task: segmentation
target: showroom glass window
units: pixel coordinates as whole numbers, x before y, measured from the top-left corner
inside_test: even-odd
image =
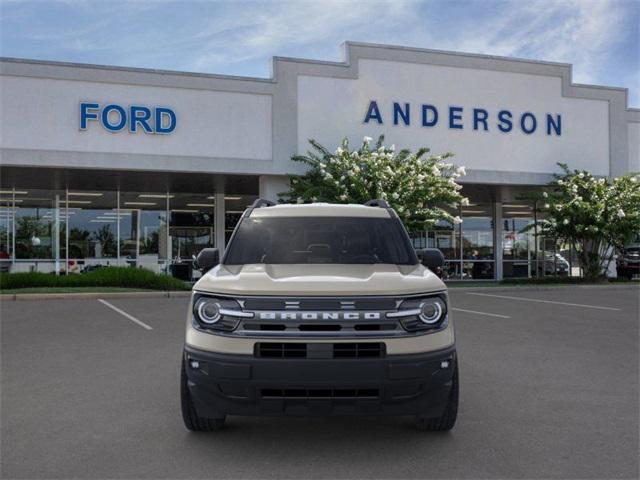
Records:
[[[176,262],[185,259],[191,259],[193,255],[197,255],[201,249],[215,246],[215,196],[211,194],[171,193],[170,198],[170,230],[171,256]]]
[[[169,194],[169,234],[170,256],[169,273],[175,277],[185,280],[190,280],[200,273],[193,270],[193,258],[204,248],[215,247],[215,195],[211,193],[204,194],[184,193],[173,193]]]
[[[33,271],[52,272],[61,267],[59,263],[64,254],[65,237],[64,233],[66,229],[65,221],[66,199],[66,192],[58,190],[20,190],[21,194],[15,196],[14,235],[15,256],[16,260],[13,271]]]
[[[245,209],[251,206],[254,201],[259,197],[255,195],[224,195],[225,203],[225,244],[228,244],[231,236]]]
[[[494,222],[494,204],[476,204],[472,203],[468,206],[461,207],[461,216],[463,221],[461,225],[462,237],[462,279],[495,279],[494,266]]]
[[[462,225],[443,220],[436,223],[433,228],[423,232],[416,232],[411,235],[413,243],[415,248],[439,248],[443,254],[445,259],[445,263],[443,271],[443,279],[461,279],[461,253],[460,248],[461,226]],[[460,208],[447,205],[438,205],[454,217],[460,216]]]
[[[67,211],[62,213],[68,215],[68,268],[70,272],[80,270],[87,271],[100,266],[112,266],[117,265],[118,252],[117,237],[117,193],[112,191],[91,191],[69,190],[67,194],[66,207]]]
[[[9,271],[13,257],[13,218],[13,202],[14,192],[12,188],[11,190],[0,190],[0,273]]]
[[[106,266],[125,266],[146,268],[156,272],[171,274],[185,280],[194,280],[200,272],[193,270],[192,258],[203,248],[218,246],[216,231],[216,199],[221,202],[226,223],[225,236],[229,238],[242,213],[258,197],[254,195],[149,191],[145,192],[70,189],[66,190],[36,190],[5,188],[0,193],[0,271],[32,271],[70,273],[84,272]]]
[[[127,264],[148,269],[158,273],[167,271],[169,253],[168,234],[168,213],[170,194],[163,192],[127,192],[123,191],[119,193],[120,201],[119,208],[120,216],[120,255]]]
[[[411,234],[415,248],[437,248],[441,250],[445,258],[445,264],[443,278],[448,280],[471,279],[495,279],[494,237],[495,233],[494,204],[471,203],[467,206],[439,206],[446,210],[454,217],[459,216],[462,220],[462,224],[456,224],[446,221],[440,221],[430,230]]]
[[[524,278],[535,276],[536,260],[536,238],[534,226],[535,218],[533,205],[523,202],[511,202],[502,204],[502,242],[503,274],[504,278]]]

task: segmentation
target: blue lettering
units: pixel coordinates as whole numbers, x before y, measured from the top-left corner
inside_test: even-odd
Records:
[[[462,123],[455,123],[455,121],[462,120],[463,107],[451,106],[449,108],[449,129],[463,129]]]
[[[102,124],[107,130],[114,132],[122,130],[125,126],[127,122],[127,116],[125,111],[120,105],[110,104],[105,107],[102,112],[101,118]],[[119,117],[119,122],[115,124],[111,124],[109,120],[109,115],[111,111],[117,112]]]
[[[511,131],[513,127],[512,120],[512,113],[507,110],[501,110],[498,114],[498,122],[499,120],[498,129],[502,132],[507,133]]]
[[[368,123],[372,119],[376,119],[379,124],[383,124],[382,116],[378,107],[377,102],[372,100],[369,105],[367,112],[365,116],[364,123]]]
[[[133,106],[133,104],[130,108],[130,122],[129,131],[132,133],[136,133],[138,124],[140,124],[146,133],[153,133],[153,130],[149,124],[152,115],[150,109],[146,107],[142,106]]]
[[[394,120],[393,121],[394,125],[398,125],[399,121],[398,117],[401,117],[405,125],[410,125],[410,107],[409,103],[405,103],[404,111],[401,107],[399,103],[394,102],[393,107],[393,116]]]
[[[478,131],[478,124],[482,122],[484,131],[488,131],[487,117],[488,119],[488,113],[485,109],[475,108],[473,110],[473,129]]]
[[[175,130],[176,126],[176,117],[175,113],[171,109],[164,107],[156,107],[155,112],[155,129],[156,133],[161,134],[167,134],[171,133]],[[163,118],[168,117],[168,122],[165,126],[164,124]]]
[[[538,114],[530,111],[516,112],[506,109],[497,111],[495,124],[493,124],[493,113],[486,108],[476,107],[469,107],[470,113],[470,119],[465,118],[465,106],[448,105],[448,129],[463,130],[465,121],[472,120],[472,127],[474,131],[490,131],[494,128],[503,133],[509,133],[519,126],[522,133],[529,135],[534,134],[538,128]],[[391,102],[393,113],[393,125],[411,126],[411,102]],[[546,128],[546,136],[562,136],[562,113],[539,113],[545,116],[540,125],[541,129]],[[420,107],[420,121],[422,127],[436,127],[440,119],[439,109],[436,105],[423,103]],[[381,125],[384,123],[380,108],[376,100],[370,100],[364,119],[364,123],[376,122]],[[89,120],[96,118],[91,109],[97,104],[89,104],[86,111],[83,110],[83,115]],[[132,121],[142,117],[132,114]],[[81,125],[86,125],[87,121],[83,119]]]
[[[80,130],[87,130],[87,120],[96,120],[98,117],[97,113],[95,113],[89,110],[99,110],[99,104],[95,103],[80,103]]]
[[[561,116],[560,114],[556,114],[556,118],[555,122],[551,114],[547,114],[546,119],[547,117],[547,135],[551,135],[551,131],[552,127],[555,132],[556,136],[561,136]]]
[[[527,134],[531,134],[536,131],[537,126],[537,122],[536,118],[533,113],[526,112],[521,115],[520,121],[520,125],[523,132]],[[530,127],[527,127],[527,121],[526,123],[527,118],[531,118]]]
[[[424,104],[422,106],[422,126],[427,127],[432,127],[436,125],[438,121],[438,111],[436,107],[432,105]],[[431,120],[429,120],[429,112],[431,112]]]
[[[107,104],[103,109],[99,103],[87,102],[80,102],[80,130],[87,130],[89,122],[99,120],[103,128],[111,132],[119,132],[128,126],[129,133],[137,133],[141,128],[145,133],[170,134],[176,129],[177,121],[175,112],[169,107],[153,107],[137,105],[132,105],[127,109],[119,104]]]

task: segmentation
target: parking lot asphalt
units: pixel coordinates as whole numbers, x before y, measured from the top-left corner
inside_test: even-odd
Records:
[[[208,434],[189,433],[183,426],[179,407],[178,376],[188,298],[81,300],[54,300],[1,302],[1,478],[639,478],[639,333],[640,289],[631,287],[565,288],[543,290],[454,289],[451,293],[460,362],[461,400],[457,426],[447,434],[416,431],[408,418],[271,418],[231,417],[225,430]]]

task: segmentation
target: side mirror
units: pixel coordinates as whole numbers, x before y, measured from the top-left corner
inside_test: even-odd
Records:
[[[438,276],[442,277],[443,273],[444,261],[444,257],[442,253],[439,249],[433,248],[427,248],[425,249],[416,250],[417,255],[420,263],[426,267]]]
[[[200,270],[205,273],[220,263],[220,259],[219,250],[216,248],[203,248],[198,254],[195,260],[196,268]]]

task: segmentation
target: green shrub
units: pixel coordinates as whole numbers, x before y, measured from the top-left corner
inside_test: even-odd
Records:
[[[157,274],[149,270],[126,267],[105,267],[83,274],[57,275],[42,273],[0,273],[0,289],[14,289],[34,287],[116,287],[162,290],[189,290],[190,286],[184,282],[170,276]]]

